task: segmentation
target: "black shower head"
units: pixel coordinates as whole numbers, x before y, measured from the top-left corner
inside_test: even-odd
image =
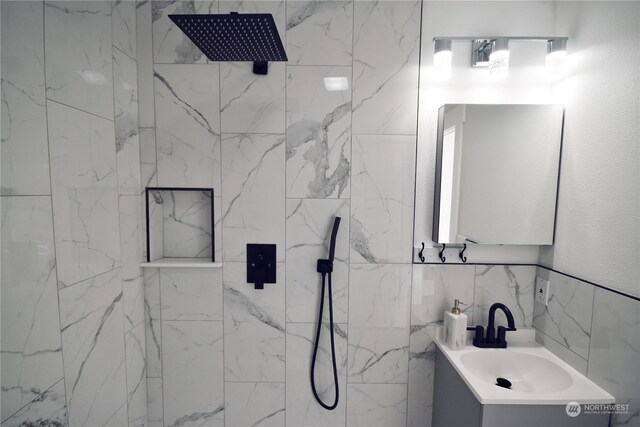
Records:
[[[205,14],[169,15],[169,17],[206,56],[210,61],[247,61],[259,63],[266,67],[266,62],[273,61],[288,61],[287,57],[272,15],[268,14],[240,14],[231,12],[231,14]]]

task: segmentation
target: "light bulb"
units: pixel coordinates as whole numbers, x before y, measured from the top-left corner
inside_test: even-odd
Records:
[[[434,67],[436,80],[445,80],[449,78],[451,74],[452,53],[451,48],[451,40],[443,39],[439,39],[434,41]]]
[[[449,78],[451,74],[452,64],[452,51],[440,51],[434,55],[434,65],[435,73],[436,77],[440,80],[445,80]]]
[[[492,76],[499,79],[507,77],[509,66],[509,60],[508,39],[496,39],[493,43],[493,48],[489,58],[489,71]]]
[[[548,41],[547,47],[546,64],[546,69],[549,75],[554,76],[561,76],[565,74],[565,66],[567,54],[566,51],[566,39],[553,39]]]

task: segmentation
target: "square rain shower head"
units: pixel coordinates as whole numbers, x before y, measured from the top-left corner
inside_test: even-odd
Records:
[[[203,14],[169,15],[169,17],[206,56],[211,61],[245,61],[262,63],[272,61],[288,61],[287,57],[272,15],[268,14],[240,14],[233,12],[229,14]]]

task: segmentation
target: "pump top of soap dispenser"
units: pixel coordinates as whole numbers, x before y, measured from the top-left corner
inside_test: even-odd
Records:
[[[454,300],[454,305],[451,310],[451,313],[458,315],[461,314],[461,311],[459,307],[459,304],[466,305],[465,303],[457,299]]]

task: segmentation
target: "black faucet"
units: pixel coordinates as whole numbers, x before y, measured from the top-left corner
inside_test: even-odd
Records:
[[[475,330],[475,336],[473,341],[473,345],[480,348],[507,348],[506,335],[506,331],[515,331],[516,329],[513,315],[507,306],[501,303],[494,303],[490,308],[489,313],[488,324],[486,332],[486,338],[484,335],[484,328],[480,325],[468,328],[471,330]],[[495,325],[495,313],[498,308],[503,311],[507,318],[508,327],[498,326],[497,331],[497,338],[494,323]]]

